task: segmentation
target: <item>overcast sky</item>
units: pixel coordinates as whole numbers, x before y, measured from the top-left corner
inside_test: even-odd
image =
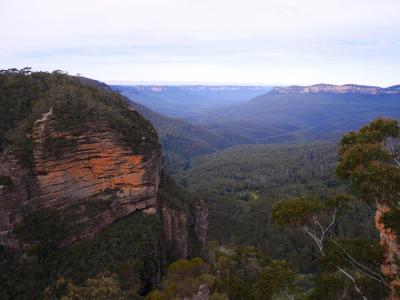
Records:
[[[176,82],[195,82],[275,84],[355,83],[385,86],[400,84],[400,0],[24,0],[0,0],[0,69],[29,66],[36,70],[61,70],[105,81]]]

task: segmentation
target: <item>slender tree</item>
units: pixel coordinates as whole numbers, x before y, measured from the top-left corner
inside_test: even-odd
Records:
[[[378,282],[386,288],[387,284],[383,276],[374,270],[374,263],[378,260],[379,254],[374,251],[369,258],[370,263],[366,264],[359,259],[352,252],[356,253],[361,251],[352,251],[346,250],[350,247],[359,249],[356,244],[341,240],[334,234],[333,229],[336,221],[338,212],[347,206],[350,198],[345,196],[336,196],[324,201],[314,198],[295,198],[281,201],[276,203],[272,210],[271,216],[274,223],[296,229],[300,229],[312,239],[324,260],[329,260],[329,264],[325,263],[329,268],[329,272],[339,272],[348,282],[362,299],[368,299],[364,293],[358,278],[360,274],[367,278]],[[344,289],[344,293],[348,292]]]
[[[391,294],[390,299],[399,299],[400,279],[399,274],[400,248],[398,238],[398,233],[400,226],[400,173],[399,142],[400,130],[397,120],[387,119],[377,119],[368,125],[363,127],[357,132],[351,132],[344,136],[339,145],[339,163],[337,169],[338,176],[349,181],[353,189],[366,204],[376,207],[375,222],[381,238],[381,245],[384,251],[384,260],[381,265],[382,272],[388,277],[391,288]]]

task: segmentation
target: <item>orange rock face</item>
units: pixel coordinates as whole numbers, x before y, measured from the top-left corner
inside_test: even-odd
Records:
[[[174,260],[188,257],[193,255],[191,247],[193,242],[193,238],[195,238],[200,247],[204,247],[207,239],[208,221],[208,209],[203,200],[197,200],[192,207],[186,210],[173,208],[168,207],[163,201],[160,201],[160,212],[162,223],[162,232],[164,240],[170,243],[169,251],[172,259]]]
[[[79,206],[91,201],[98,201],[103,193],[114,192],[107,199],[109,206],[95,214],[83,228],[82,232],[65,240],[62,244],[67,244],[75,240],[91,236],[109,225],[116,220],[137,210],[142,210],[149,213],[155,213],[156,209],[157,192],[160,178],[161,162],[161,155],[157,150],[153,150],[149,153],[135,153],[125,145],[121,136],[105,123],[100,125],[87,124],[86,128],[60,130],[51,110],[40,119],[36,121],[32,135],[35,143],[33,157],[33,174],[21,167],[16,160],[9,157],[3,159],[0,163],[1,173],[10,176],[15,183],[14,188],[0,190],[0,243],[16,247],[16,242],[8,234],[12,229],[14,224],[31,212],[46,208],[62,210],[79,209]],[[88,217],[82,215],[79,221],[84,223]]]
[[[399,295],[395,292],[396,288],[400,288],[400,280],[399,276],[400,266],[396,262],[400,257],[400,246],[398,242],[398,238],[396,234],[389,228],[385,228],[383,223],[381,221],[383,214],[389,211],[389,207],[384,204],[377,204],[377,211],[375,217],[375,221],[376,227],[380,234],[380,243],[384,251],[384,260],[381,264],[381,269],[382,273],[391,278],[390,284],[392,287],[392,292],[389,299],[394,300],[399,300]]]

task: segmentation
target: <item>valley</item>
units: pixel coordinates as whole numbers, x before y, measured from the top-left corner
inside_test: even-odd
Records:
[[[191,118],[189,113],[185,115],[185,110],[178,116],[174,118],[184,119],[192,125],[191,130],[185,130],[188,135],[196,129],[218,138],[216,148],[220,149],[229,146],[243,144],[259,144],[300,143],[318,141],[324,141],[337,142],[346,131],[358,129],[364,124],[370,122],[377,117],[400,118],[400,93],[397,86],[385,88],[355,85],[336,86],[332,85],[321,84],[309,87],[279,87],[263,92],[260,86],[255,90],[260,94],[238,92],[240,96],[248,98],[239,102],[234,97],[229,101],[225,100],[232,96],[232,91],[220,90],[218,94],[223,100],[225,107],[219,108],[215,105],[211,105],[209,99],[200,99],[196,96],[184,93],[180,97],[186,99],[183,103],[190,103],[191,107],[211,106],[206,112],[198,111],[195,119]],[[152,105],[152,101],[146,99],[155,93],[139,87],[128,87],[114,86],[114,89],[120,89],[132,102],[139,102],[161,114],[166,113],[163,109]],[[170,103],[171,107],[177,107],[181,104],[175,104],[176,94],[157,92],[162,98],[159,103]],[[157,123],[156,118],[150,116],[149,118]],[[135,88],[141,92],[129,92]],[[179,87],[172,86],[168,88],[175,90]]]
[[[86,1],[72,0],[0,0],[0,300],[400,300],[400,1],[288,0],[150,0]]]
[[[23,70],[4,70],[0,75],[0,102],[2,106],[0,128],[0,214],[0,233],[1,299],[95,299],[97,293],[116,299],[166,300],[171,299],[277,299],[286,293],[295,299],[338,299],[338,294],[346,293],[357,300],[361,293],[371,299],[384,299],[389,294],[396,295],[396,249],[397,211],[390,202],[397,189],[398,172],[388,160],[397,155],[399,129],[396,121],[387,118],[399,118],[400,93],[397,87],[382,89],[373,87],[320,85],[308,87],[269,88],[253,87],[181,87],[111,87],[98,81],[57,72],[34,72]],[[386,214],[375,214],[374,203],[368,196],[380,197],[384,192]],[[181,102],[187,101],[194,108],[186,114]],[[391,142],[393,153],[384,148],[383,137]],[[348,273],[354,280],[349,282],[340,270]],[[390,247],[380,248],[387,242]]]
[[[336,176],[335,171],[338,162],[337,147],[339,140],[344,133],[357,129],[378,117],[400,118],[400,94],[397,86],[386,88],[351,85],[338,86],[321,84],[309,87],[299,87],[277,88],[239,104],[234,103],[229,107],[211,110],[205,113],[199,112],[197,119],[186,118],[185,122],[219,137],[217,146],[201,153],[188,152],[192,154],[185,157],[184,164],[166,164],[167,171],[174,176],[181,186],[206,202],[209,210],[209,222],[208,239],[224,245],[234,245],[255,247],[274,259],[285,259],[292,267],[302,274],[315,274],[319,268],[318,251],[306,236],[290,230],[282,233],[282,228],[276,227],[270,217],[275,203],[294,197],[316,197],[324,199],[337,195],[351,194],[351,187]],[[377,241],[379,238],[375,228],[373,211],[356,197],[350,206],[338,218],[334,233],[341,239],[348,240],[356,239]],[[158,130],[162,140],[165,133],[163,125]],[[169,146],[161,144],[168,152]],[[168,162],[170,158],[166,156],[164,161]],[[197,132],[192,129],[185,133]],[[129,99],[135,99],[131,94]]]
[[[273,87],[265,86],[206,86],[199,85],[173,86],[168,85],[160,86],[144,85],[136,86],[111,85],[111,88],[134,101],[144,105],[154,111],[167,116],[183,119],[194,122],[202,118],[201,116],[217,109],[221,109],[229,106],[241,104],[254,97],[270,91]]]

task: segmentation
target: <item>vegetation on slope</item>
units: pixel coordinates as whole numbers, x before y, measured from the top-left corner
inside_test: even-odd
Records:
[[[171,174],[175,173],[188,167],[191,159],[195,156],[207,154],[214,152],[218,150],[232,145],[231,141],[222,136],[213,133],[204,127],[191,124],[183,120],[172,118],[159,114],[136,102],[130,101],[131,105],[153,124],[156,129],[159,136],[166,170]]]
[[[50,213],[43,214],[38,218],[29,218],[27,225],[36,229],[36,236],[29,236],[36,240],[40,237],[39,244],[27,253],[10,251],[0,246],[0,267],[2,271],[0,275],[0,299],[43,299],[45,287],[49,287],[47,293],[54,297],[61,292],[54,286],[62,278],[76,285],[82,285],[90,278],[94,278],[104,273],[112,273],[117,285],[126,292],[138,296],[136,292],[145,293],[156,281],[161,268],[162,254],[161,248],[160,225],[158,218],[141,213],[136,213],[119,221],[92,239],[85,240],[63,249],[57,249],[52,242],[59,236],[63,236],[63,228],[55,225],[52,221],[55,217]],[[25,236],[26,241],[30,238]]]
[[[373,94],[351,93],[340,94],[336,93],[296,93],[282,94],[270,92],[254,98],[246,103],[210,113],[205,117],[202,123],[214,132],[222,135],[226,132],[232,132],[249,138],[255,143],[270,143],[317,141],[326,140],[336,141],[349,130],[356,130],[366,123],[378,117],[400,117],[400,94]]]
[[[52,73],[38,72],[32,72],[28,69],[19,70],[14,69],[0,71],[0,104],[2,108],[0,112],[0,151],[8,147],[12,148],[28,163],[31,159],[33,144],[29,134],[35,121],[52,109],[60,129],[67,129],[84,128],[89,123],[93,124],[106,122],[121,135],[134,152],[146,153],[150,150],[159,149],[157,136],[151,124],[136,112],[129,109],[129,105],[122,96],[109,90],[99,88],[78,77],[72,77],[58,71]]]
[[[191,168],[179,174],[178,181],[190,191],[207,202],[209,209],[209,240],[216,240],[223,244],[230,243],[255,246],[274,258],[285,259],[292,263],[302,272],[312,272],[316,270],[317,259],[315,247],[303,234],[275,227],[267,216],[271,211],[273,204],[281,199],[290,197],[313,196],[321,198],[348,192],[348,187],[336,178],[335,169],[337,162],[336,148],[334,144],[321,143],[285,145],[261,145],[237,146],[206,156],[199,157],[193,160]],[[371,212],[362,204],[356,201],[351,209],[339,216],[340,221],[335,229],[341,237],[376,237]]]
[[[217,300],[240,299],[256,300],[261,299],[270,300],[276,297],[295,292],[294,285],[295,274],[284,261],[272,260],[266,256],[254,247],[245,247],[223,246],[214,245],[214,247],[208,247],[205,251],[202,258],[196,258],[189,260],[179,260],[171,264],[158,289],[152,291],[145,299],[150,300],[177,299],[191,298],[198,293],[198,290],[205,286],[206,289],[210,289],[210,294],[209,299]]]

